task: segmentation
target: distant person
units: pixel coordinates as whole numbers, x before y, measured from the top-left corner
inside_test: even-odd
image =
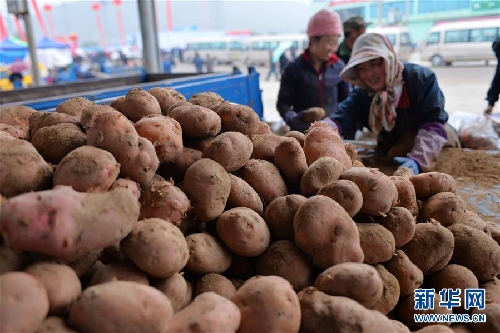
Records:
[[[172,67],[176,65],[175,64],[170,54],[168,52],[164,54],[163,59],[162,66],[163,64],[163,72],[168,74],[172,73]]]
[[[309,40],[309,46],[304,52],[286,66],[281,79],[277,103],[277,108],[281,116],[290,129],[303,132],[307,130],[312,122],[308,118],[316,114],[312,108],[324,108],[326,117],[317,120],[323,120],[331,126],[336,126],[334,122],[330,117],[338,111],[338,103],[346,99],[349,93],[349,85],[340,79],[340,73],[344,67],[344,63],[338,59],[335,53],[337,51],[339,38],[343,35],[342,24],[338,14],[328,10],[321,10],[310,19],[307,28],[307,33]]]
[[[198,52],[196,52],[194,57],[193,62],[195,66],[197,74],[198,73],[202,73],[203,71],[204,60],[202,58]]]
[[[13,84],[14,89],[18,89],[23,87],[23,77],[24,79],[23,72],[25,71],[29,68],[28,64],[19,58],[15,58],[14,62],[10,65],[9,69],[11,73],[9,77],[9,81]]]
[[[213,73],[214,71],[214,59],[209,55],[211,54],[207,54],[206,64],[207,72],[209,73]]]
[[[295,46],[291,46],[293,47],[290,47],[290,55],[291,61],[295,60],[296,58],[296,52],[297,50]]]
[[[282,75],[284,71],[286,66],[289,62],[289,60],[286,55],[286,52],[283,52],[280,57],[279,59],[280,69],[280,74]]]
[[[485,114],[491,114],[493,110],[494,104],[499,100],[500,90],[500,37],[497,37],[495,41],[493,42],[492,47],[494,53],[495,53],[497,60],[496,71],[494,75],[493,79],[487,93],[487,97],[488,105],[485,111],[484,110]]]
[[[355,41],[358,37],[366,32],[366,27],[371,23],[365,23],[364,19],[360,16],[355,16],[348,19],[343,23],[344,35],[344,40],[340,44],[338,48],[337,55],[346,64],[348,63],[352,53],[352,49]]]
[[[123,66],[127,67],[128,63],[128,58],[125,53],[121,50],[119,52],[119,56],[121,61],[123,65]]]
[[[266,77],[266,81],[269,81],[270,78],[273,73],[275,77],[278,82],[280,79],[280,77],[277,71],[276,65],[277,65],[273,57],[273,51],[275,50],[271,50],[269,51],[270,57],[270,66],[269,71]]]

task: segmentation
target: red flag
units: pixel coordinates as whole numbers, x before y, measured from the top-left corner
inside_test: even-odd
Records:
[[[0,13],[0,41],[9,36],[8,35],[7,30],[4,23],[2,15]]]
[[[37,4],[36,0],[33,0],[31,1],[36,15],[44,36],[48,36],[47,30],[45,25],[41,14]]]

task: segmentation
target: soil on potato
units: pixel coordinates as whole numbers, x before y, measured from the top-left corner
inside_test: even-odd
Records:
[[[475,212],[486,221],[492,221],[500,224],[500,152],[492,151],[459,149],[457,148],[445,148],[441,153],[435,167],[432,171],[442,172],[451,175],[455,180],[457,184],[457,193],[464,201],[468,209]],[[378,168],[387,175],[392,175],[397,167],[391,160],[375,157],[372,150],[358,151],[360,159],[365,166]]]

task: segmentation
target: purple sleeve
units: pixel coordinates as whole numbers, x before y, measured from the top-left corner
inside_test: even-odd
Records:
[[[427,123],[424,123],[419,129],[414,141],[414,145],[412,151],[407,156],[416,161],[423,172],[428,172],[433,168],[438,157],[443,147],[447,141],[447,135],[445,130],[443,124],[436,122],[431,122]]]

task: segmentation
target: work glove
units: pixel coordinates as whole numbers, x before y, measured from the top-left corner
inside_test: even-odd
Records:
[[[339,130],[339,128],[336,122],[330,118],[328,117],[326,117],[321,120],[325,122],[330,126],[330,127],[337,130],[338,132]]]
[[[298,112],[299,113],[290,110],[286,114],[285,113],[284,120],[289,127],[293,130],[304,132],[309,129],[311,123],[302,120],[302,114],[307,110],[305,110]]]
[[[326,113],[324,109],[320,107],[311,107],[301,112],[301,118],[303,121],[311,123],[322,119],[325,117]]]
[[[407,167],[408,168],[412,171],[414,175],[418,175],[420,172],[420,168],[417,162],[411,158],[407,157],[395,157],[393,160],[399,164],[400,164],[399,168],[403,167]]]

